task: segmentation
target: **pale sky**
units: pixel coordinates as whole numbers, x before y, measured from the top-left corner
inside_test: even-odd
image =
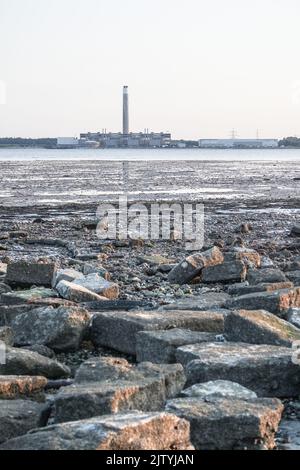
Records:
[[[120,131],[122,124],[122,85],[128,85],[130,96],[130,131],[138,131],[148,128],[154,131],[171,131],[174,138],[227,138],[234,127],[240,137],[255,137],[258,128],[262,137],[282,137],[288,135],[300,135],[300,4],[298,0],[64,0],[0,0],[0,95],[6,87],[6,104],[0,104],[0,136],[53,136],[72,136],[87,131],[109,130]]]

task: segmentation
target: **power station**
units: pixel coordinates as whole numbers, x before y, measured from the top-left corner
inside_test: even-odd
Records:
[[[171,134],[162,132],[157,133],[151,132],[147,129],[143,132],[135,133],[131,133],[129,127],[129,90],[128,86],[123,86],[123,127],[122,132],[116,133],[108,132],[104,130],[101,132],[92,133],[90,132],[81,134],[79,144],[83,146],[90,147],[113,148],[162,148],[170,146],[171,138]]]

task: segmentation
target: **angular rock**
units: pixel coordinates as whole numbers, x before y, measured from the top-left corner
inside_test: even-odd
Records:
[[[232,286],[229,286],[228,290],[228,294],[235,296],[240,296],[249,294],[257,292],[273,292],[278,290],[294,288],[294,284],[291,282],[283,282],[281,283],[265,283],[254,285],[240,284],[236,284]]]
[[[5,443],[4,442],[23,435],[32,430],[46,425],[44,418],[45,405],[27,400],[0,400],[0,444]]]
[[[294,283],[296,285],[300,285],[300,270],[294,270],[296,271],[287,272],[285,273],[288,279]]]
[[[300,235],[300,224],[297,224],[293,226],[291,232],[292,235],[297,236],[299,237]]]
[[[209,266],[217,265],[222,263],[224,259],[222,252],[217,247],[213,247],[213,248],[202,253],[196,254],[190,256],[174,267],[168,276],[168,280],[172,283],[181,285],[187,283],[192,280],[201,273],[202,269]]]
[[[22,304],[18,305],[8,306],[4,305],[0,305],[0,326],[9,326],[13,320],[15,318],[19,315],[23,313],[27,312],[33,309],[33,306],[28,304]]]
[[[33,344],[35,345],[28,346],[24,346],[23,349],[34,352],[51,359],[56,357],[54,351],[47,347],[43,345],[39,344]]]
[[[110,279],[110,275],[109,273],[106,269],[99,265],[95,266],[91,264],[85,263],[83,266],[83,274],[86,275],[93,274],[95,273],[102,277],[106,280],[109,281]]]
[[[6,348],[6,364],[0,364],[0,375],[19,375],[42,376],[52,379],[57,379],[71,376],[70,375],[70,369],[66,366],[54,360],[42,356],[37,353],[22,349],[12,348]]]
[[[258,396],[265,397],[294,397],[299,395],[300,379],[300,365],[294,364],[292,358],[291,349],[287,348],[267,345],[250,345],[242,343],[217,343],[203,344],[184,346],[177,349],[177,360],[185,366],[188,386],[200,383],[217,380],[228,380],[236,382],[257,393]]]
[[[29,290],[19,291],[15,291],[1,294],[0,298],[0,302],[7,305],[19,305],[41,299],[51,297],[57,297],[57,293],[54,290],[46,288],[33,288]]]
[[[291,347],[295,341],[300,341],[300,330],[287,321],[283,320],[272,314],[263,310],[255,311],[240,310],[233,312],[225,317],[225,322],[224,333],[227,340],[235,342],[242,342],[250,344],[267,344],[271,345]]]
[[[165,394],[167,398],[173,397],[178,395],[184,387],[186,380],[183,368],[181,364],[174,364],[170,365],[162,364],[153,364],[149,362],[140,363],[136,366],[131,365],[124,359],[112,357],[104,357],[89,360],[83,363],[79,368],[75,377],[75,382],[80,384],[93,382],[114,381],[124,380],[133,382],[151,378],[156,380],[158,378],[162,380],[165,388]]]
[[[45,377],[21,376],[9,376],[0,376],[0,400],[9,400],[18,398],[29,397],[33,398],[37,396],[37,395],[41,396],[42,395],[47,384],[47,380]],[[0,407],[2,406],[0,402]]]
[[[8,346],[12,346],[14,342],[14,335],[13,330],[9,327],[0,327],[0,343],[1,341]]]
[[[82,302],[103,301],[108,300],[107,298],[99,295],[91,291],[86,288],[67,281],[61,281],[56,287],[57,290],[61,297],[68,300],[79,303]]]
[[[264,269],[256,270],[252,269],[248,271],[247,278],[247,279],[251,285],[255,285],[265,283],[275,283],[288,282],[289,280],[286,276],[281,270],[274,268],[266,268]]]
[[[191,441],[197,450],[263,450],[272,450],[275,446],[275,434],[278,428],[282,413],[284,408],[280,400],[264,398],[248,400],[212,397],[205,399],[193,397],[191,398],[181,398],[169,401],[165,410],[189,421],[191,426]]]
[[[243,247],[233,247],[232,251],[224,253],[224,259],[226,262],[235,261],[239,261],[237,260],[244,262],[247,266],[251,266],[260,267],[261,265],[261,258],[260,254],[256,251],[255,250]]]
[[[64,307],[60,307],[56,309],[52,307],[42,307],[30,311],[30,312],[21,314],[14,319],[11,325],[15,335],[15,346],[25,346],[37,344],[46,346],[57,352],[70,351],[78,350],[81,343],[86,332],[92,315],[85,309],[73,307],[72,308]]]
[[[224,315],[221,313],[205,311],[132,311],[128,312],[110,312],[96,313],[92,319],[90,332],[93,343],[97,346],[104,346],[127,354],[136,355],[136,334],[141,331],[165,330],[173,328],[181,328],[196,331],[219,333],[223,333],[224,325]]]
[[[247,271],[245,264],[241,261],[236,261],[232,262],[226,262],[219,265],[215,266],[208,267],[203,269],[202,274],[202,283],[227,283],[240,281],[244,281],[246,277]]]
[[[170,414],[164,413],[145,413],[134,411],[130,413],[111,416],[102,416],[87,420],[67,423],[47,427],[41,431],[37,430],[19,438],[11,440],[1,446],[0,450],[111,450],[115,451],[124,450],[171,450],[193,450],[189,439],[190,427],[188,422]]]
[[[22,260],[24,261],[19,261],[10,263],[7,268],[6,281],[10,286],[17,287],[29,287],[33,285],[47,287],[51,287],[52,285],[53,278],[57,269],[56,263],[48,262],[50,263],[32,262],[26,261]]]
[[[300,288],[295,288],[293,289],[283,289],[272,292],[263,292],[244,295],[231,300],[226,303],[226,308],[232,310],[246,309],[249,310],[265,310],[278,315],[284,316],[290,308],[300,307]]]
[[[230,295],[222,292],[209,292],[196,296],[190,297],[186,299],[179,299],[174,303],[167,305],[163,306],[163,310],[188,310],[193,311],[210,310],[222,308],[225,306],[226,301],[230,300]]]
[[[191,397],[197,397],[203,399],[212,397],[227,398],[232,398],[245,400],[257,398],[257,394],[254,392],[240,385],[240,384],[225,380],[217,380],[200,384],[196,384],[182,391],[181,394],[182,396]]]
[[[119,296],[119,288],[117,284],[111,282],[106,280],[100,276],[96,272],[88,275],[81,278],[74,280],[74,284],[85,288],[97,294],[105,297],[111,300],[117,299]]]
[[[293,308],[289,310],[287,316],[287,320],[296,327],[299,328],[300,328],[300,308]]]
[[[211,333],[199,332],[188,330],[174,328],[169,330],[151,331],[142,331],[136,334],[136,356],[137,362],[142,362],[149,361],[153,363],[160,364],[176,363],[176,349],[180,346],[197,343],[206,342],[212,342],[216,341],[216,333]]]
[[[64,280],[70,282],[72,282],[77,279],[83,278],[85,276],[80,272],[70,268],[68,269],[62,269],[57,271],[53,279],[53,281],[52,286],[55,287],[60,282]]]

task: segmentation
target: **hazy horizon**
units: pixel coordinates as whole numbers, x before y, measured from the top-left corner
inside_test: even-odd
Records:
[[[240,138],[255,138],[258,128],[260,137],[275,138],[300,134],[300,65],[298,58],[300,5],[298,0],[255,0],[242,2],[237,0],[189,0],[183,3],[178,0],[154,0],[150,3],[140,0],[50,0],[0,0],[0,45],[1,59],[0,80],[0,137],[50,137],[79,135],[80,132],[107,130],[117,132],[122,130],[122,86],[129,85],[130,119],[130,132],[143,131],[146,127],[153,131],[170,131],[174,138],[196,139],[205,138],[228,138],[233,127]]]

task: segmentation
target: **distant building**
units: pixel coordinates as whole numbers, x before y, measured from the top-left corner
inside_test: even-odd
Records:
[[[252,148],[257,149],[278,148],[279,144],[278,140],[274,139],[199,139],[199,148],[218,148],[222,149],[227,148],[243,148],[250,149]]]
[[[74,137],[61,137],[57,138],[57,148],[64,149],[68,149],[68,148],[72,149],[73,148],[77,148],[79,144],[78,139]]]
[[[264,148],[278,148],[279,145],[278,140],[274,139],[200,139],[199,142],[199,147],[204,148],[257,148],[255,149]]]
[[[152,133],[130,133],[125,135],[122,133],[102,133],[98,132],[96,133],[82,133],[80,136],[80,141],[93,141],[98,143],[100,147],[105,148],[161,148],[169,146],[171,139],[171,133]]]

